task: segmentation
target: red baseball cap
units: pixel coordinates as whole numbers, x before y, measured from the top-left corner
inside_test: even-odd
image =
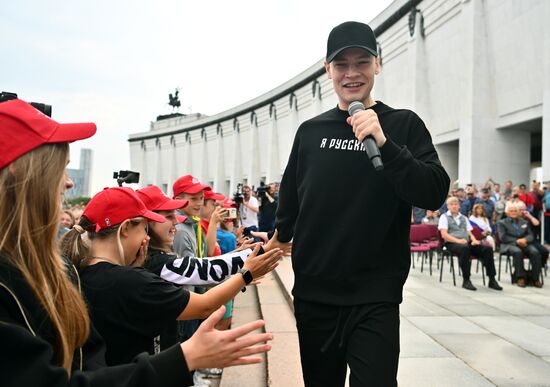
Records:
[[[0,103],[0,129],[2,133],[0,137],[0,169],[4,167],[23,155],[34,149],[39,147],[44,144],[72,142],[90,137],[96,133],[96,125],[92,123],[74,123],[62,124],[55,121],[38,110],[31,105],[19,99],[15,99]]]
[[[112,188],[106,188],[95,195],[85,208],[83,214],[91,223],[95,224],[95,232],[119,224],[128,219],[139,217],[143,217],[149,220],[161,223],[165,222],[165,217],[148,210],[145,205],[133,189],[126,187],[116,187]]]
[[[148,209],[152,211],[169,211],[178,209],[183,208],[187,206],[189,202],[188,200],[177,200],[171,199],[161,191],[159,187],[153,185],[137,190],[136,192],[139,197]]]
[[[230,198],[225,198],[227,199],[224,199],[222,204],[223,208],[236,208],[238,207],[237,203]]]
[[[176,215],[176,219],[178,223],[184,223],[188,218],[186,216],[180,215]]]
[[[221,201],[225,199],[225,196],[219,193],[216,193],[211,190],[205,190],[204,193],[204,200],[210,200]]]
[[[198,179],[195,178],[191,175],[186,175],[179,178],[174,182],[173,187],[174,198],[178,196],[178,195],[182,193],[195,194],[200,192],[204,190],[212,190],[208,185],[201,184]]]

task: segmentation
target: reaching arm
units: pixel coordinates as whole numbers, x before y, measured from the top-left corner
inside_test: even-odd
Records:
[[[203,294],[190,293],[189,302],[178,318],[180,320],[185,320],[201,318],[205,318],[211,314],[221,306],[236,296],[241,289],[246,285],[242,275],[237,274]],[[258,256],[261,247],[258,245],[250,255],[244,265],[244,269],[250,270],[253,278],[260,277],[271,271],[278,266],[278,262],[283,253],[280,249],[273,249]]]

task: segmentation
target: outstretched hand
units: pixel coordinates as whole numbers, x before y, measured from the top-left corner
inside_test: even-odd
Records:
[[[251,272],[253,278],[257,278],[263,276],[268,273],[275,269],[278,265],[278,263],[283,254],[282,250],[278,248],[274,248],[269,251],[266,251],[264,254],[258,255],[260,248],[259,243],[254,249],[245,262],[243,267]]]
[[[217,311],[213,313],[200,325],[198,329],[191,338],[180,345],[185,357],[189,370],[204,368],[223,368],[231,366],[259,363],[263,360],[259,357],[249,357],[252,355],[263,353],[269,351],[272,347],[265,342],[273,339],[272,334],[268,333],[255,334],[244,337],[246,335],[264,326],[264,321],[258,320],[251,322],[230,330],[220,331],[215,329],[215,325],[221,320],[225,312],[225,306],[221,306]]]
[[[280,242],[278,239],[278,232],[276,229],[272,237],[264,246],[264,250],[267,251],[277,248],[282,250],[284,255],[286,256],[291,254],[292,248],[292,243],[290,242]]]

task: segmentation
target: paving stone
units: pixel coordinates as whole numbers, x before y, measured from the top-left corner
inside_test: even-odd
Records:
[[[550,329],[550,316],[525,316],[524,319],[540,326],[547,329]]]
[[[475,300],[486,304],[495,308],[514,315],[550,315],[550,309],[531,303],[526,300],[503,295],[501,296],[484,296],[474,297]]]
[[[436,335],[435,339],[474,369],[485,376],[489,380],[500,387],[545,386],[550,386],[550,364],[501,338],[490,334],[481,335]]]
[[[409,321],[421,330],[429,335],[440,334],[474,334],[487,333],[487,331],[462,317],[458,316],[435,316],[433,317],[408,317]]]
[[[401,387],[489,387],[494,385],[477,372],[472,369],[461,360],[456,358],[406,358],[400,360],[398,372],[398,382]]]
[[[454,315],[454,313],[444,308],[437,304],[423,298],[414,294],[405,298],[400,306],[400,314],[407,316],[443,316]]]
[[[429,358],[442,357],[453,357],[453,355],[429,336],[412,324],[405,318],[401,318],[400,333],[400,341],[401,347],[400,358],[421,357]]]
[[[492,307],[486,304],[479,302],[469,304],[449,304],[445,305],[445,308],[459,315],[464,316],[479,316],[502,315],[509,315],[508,313],[498,309]]]
[[[519,346],[532,353],[539,356],[550,356],[550,330],[542,327],[524,319],[513,316],[482,316],[478,317],[469,317],[470,320],[508,341]]]

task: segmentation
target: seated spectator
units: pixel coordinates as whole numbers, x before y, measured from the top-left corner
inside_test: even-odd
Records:
[[[508,252],[512,254],[517,284],[520,287],[526,287],[526,273],[523,260],[524,256],[528,257],[531,263],[532,271],[532,278],[534,282],[534,286],[539,288],[543,286],[540,280],[541,260],[541,256],[539,252],[533,245],[534,237],[527,221],[521,217],[517,204],[512,203],[508,203],[506,207],[507,218],[498,222],[498,231],[501,244],[500,249],[501,253],[506,253]]]
[[[412,223],[417,224],[418,224],[422,223],[422,219],[424,218],[426,214],[426,210],[421,208],[415,207],[413,205],[412,212]]]
[[[543,202],[544,212],[544,240],[547,245],[550,245],[550,181],[545,181],[546,186],[544,190]]]
[[[522,202],[517,203],[518,209],[520,216],[528,222],[529,227],[535,236],[535,229],[540,226],[540,221],[528,211],[526,209],[526,205]],[[535,237],[532,243],[532,244],[539,252],[541,256],[541,264],[543,268],[546,264],[549,256],[549,252],[547,248],[540,243]]]
[[[446,248],[452,253],[458,255],[459,264],[462,271],[463,281],[462,287],[468,290],[477,290],[470,280],[470,266],[471,268],[470,256],[472,255],[482,262],[486,269],[487,274],[489,278],[488,287],[497,290],[502,290],[495,278],[496,272],[494,263],[493,250],[490,248],[482,245],[471,233],[472,227],[467,218],[459,212],[459,199],[452,197],[447,199],[448,212],[440,217],[438,229],[439,227],[442,237],[445,241]]]
[[[473,209],[472,214],[469,219],[472,224],[476,226],[480,229],[483,236],[482,244],[488,246],[494,251],[495,249],[495,241],[492,235],[492,229],[488,219],[485,215],[484,206],[481,202],[477,204],[475,204]]]
[[[486,188],[482,188],[480,197],[476,198],[474,205],[477,204],[483,204],[484,215],[489,222],[490,227],[493,228],[496,226],[495,220],[496,222],[495,204],[491,199],[489,194],[489,190]],[[473,212],[473,206],[472,208],[472,214]]]
[[[426,215],[422,220],[422,224],[438,225],[440,216],[439,210],[434,211],[428,210],[426,210]]]

